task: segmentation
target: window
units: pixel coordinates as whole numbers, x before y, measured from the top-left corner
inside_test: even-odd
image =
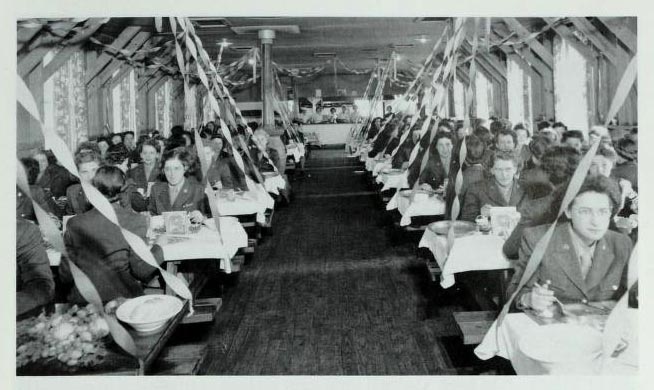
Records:
[[[132,131],[136,133],[136,76],[133,69],[125,74],[114,86],[111,94],[112,98],[113,116],[113,133],[119,133],[127,131]]]
[[[531,129],[533,111],[532,108],[532,84],[530,75],[515,57],[510,56],[507,61],[507,80],[508,106],[508,118],[513,124],[522,123],[526,123]]]
[[[171,80],[167,79],[154,93],[155,101],[155,119],[158,130],[166,137],[170,136],[171,122],[170,111],[171,101]]]
[[[492,84],[488,78],[478,69],[475,78],[475,106],[476,110],[475,115],[478,118],[487,119],[491,117],[490,106],[493,101]]]
[[[554,90],[556,91],[555,98],[555,119],[564,123],[570,129],[577,129],[587,133],[589,125],[587,82],[587,60],[570,42],[557,36],[554,40]]]
[[[75,150],[79,142],[85,140],[88,136],[87,104],[85,86],[85,57],[81,51],[76,51],[70,57],[43,85],[44,91],[43,101],[44,107],[44,125],[54,129],[71,150]]]

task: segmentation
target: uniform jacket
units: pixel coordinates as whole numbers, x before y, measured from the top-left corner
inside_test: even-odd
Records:
[[[207,172],[207,179],[212,187],[216,182],[220,181],[223,189],[246,190],[248,189],[244,174],[238,167],[235,160],[232,156],[222,156],[214,160]]]
[[[514,179],[511,195],[508,203],[505,199],[496,183],[494,178],[488,178],[471,185],[465,194],[460,219],[463,220],[473,222],[480,213],[481,208],[485,205],[488,204],[494,207],[505,207],[514,206],[518,208],[525,202],[526,196],[518,182]]]
[[[74,177],[69,173],[67,169],[57,164],[49,164],[39,179],[37,184],[44,189],[49,189],[50,193],[56,198],[66,195],[66,191],[69,186],[74,183]]]
[[[22,218],[16,218],[16,225],[16,291],[17,317],[31,310],[48,303],[53,299],[55,285],[39,228],[34,224]]]
[[[412,151],[415,146],[415,142],[413,140],[410,135],[405,141],[399,148],[397,152],[393,157],[391,163],[393,168],[401,168],[402,164],[409,161],[410,157]]]
[[[128,171],[126,176],[133,181],[137,189],[141,187],[146,194],[149,181],[150,182],[155,182],[162,181],[162,178],[160,177],[161,173],[158,162],[157,162],[153,168],[151,172],[149,177],[146,177],[145,167],[142,163]]]
[[[190,211],[198,210],[207,216],[208,205],[206,197],[204,193],[204,187],[194,180],[186,177],[183,185],[173,204],[170,203],[169,187],[167,182],[159,182],[154,184],[151,190],[151,194],[148,209],[153,215],[159,215],[164,212],[173,211]]]
[[[450,158],[449,167],[444,167],[438,154],[433,154],[429,156],[429,160],[424,170],[421,174],[418,181],[419,184],[429,184],[434,190],[441,186],[446,178],[454,178],[459,169],[459,164],[454,155]],[[452,179],[447,186],[449,186],[454,184]]]
[[[572,240],[569,221],[557,224],[541,263],[522,291],[518,294],[517,299],[532,288],[535,283],[544,284],[547,280],[551,281],[549,288],[553,291],[556,297],[563,302],[575,302],[613,300],[619,298],[626,288],[627,265],[632,248],[632,242],[626,235],[608,230],[604,237],[597,242],[592,261],[592,265],[585,280],[582,277],[578,257]],[[536,244],[548,229],[550,225],[543,225],[524,230],[519,259],[515,266],[515,272],[507,290],[508,297],[515,291],[523,274],[528,261]]]
[[[68,258],[63,258],[59,269],[61,281],[65,284],[74,283],[68,262],[72,261],[90,278],[104,302],[120,297],[130,298],[142,295],[143,289],[140,281],[147,281],[152,277],[156,269],[143,261],[139,256],[134,253],[124,238],[119,228],[110,221],[95,209],[69,219],[64,237]],[[145,239],[148,225],[147,217],[138,214],[114,204],[117,217],[122,227]],[[84,299],[74,285],[69,295],[69,302],[84,302]]]
[[[16,213],[18,218],[22,218],[36,222],[36,218],[35,213],[31,199],[24,194],[18,187],[16,190]],[[53,213],[52,200],[47,198],[43,189],[36,185],[30,185],[30,192],[33,199],[38,204],[48,213]]]

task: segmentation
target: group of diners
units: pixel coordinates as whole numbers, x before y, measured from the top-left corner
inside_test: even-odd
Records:
[[[513,276],[508,285],[508,297],[516,290],[536,244],[554,221],[558,222],[540,266],[517,296],[516,305],[540,310],[551,305],[556,298],[563,302],[584,302],[616,299],[625,291],[628,260],[637,237],[637,230],[632,222],[637,220],[638,207],[637,150],[637,129],[620,129],[621,133],[599,126],[591,127],[587,137],[582,131],[569,129],[561,122],[541,121],[533,134],[527,125],[520,123],[513,126],[507,119],[491,119],[489,127],[482,121],[474,121],[468,129],[459,121],[443,119],[431,121],[422,137],[423,119],[417,119],[413,125],[411,116],[398,113],[384,118],[375,118],[362,128],[360,137],[367,144],[368,158],[387,158],[393,168],[406,170],[408,188],[417,188],[440,194],[446,205],[444,215],[434,216],[429,220],[450,219],[454,198],[458,196],[460,207],[459,220],[474,222],[481,216],[488,218],[491,207],[515,207],[520,214],[520,220],[503,245],[504,256],[513,264]],[[582,158],[597,139],[599,146],[579,191],[559,219],[558,212],[571,179]],[[455,181],[460,169],[463,183],[456,194]],[[465,159],[460,160],[462,146],[465,141]],[[417,153],[410,163],[410,156],[419,143]],[[402,134],[410,132],[403,141]]]
[[[211,122],[200,131],[204,152],[209,168],[203,176],[193,133],[175,125],[166,139],[155,130],[139,137],[135,144],[132,131],[80,142],[73,156],[80,178],[71,175],[50,150],[41,150],[21,160],[28,179],[31,199],[17,187],[16,225],[17,229],[17,316],[29,315],[54,299],[56,279],[58,292],[70,303],[83,303],[84,299],[74,285],[69,262],[73,262],[90,278],[105,303],[119,297],[129,298],[143,295],[143,284],[153,278],[156,269],[141,259],[129,245],[118,227],[93,206],[85,194],[82,183],[94,186],[113,206],[120,225],[148,242],[146,237],[151,217],[170,211],[187,211],[190,223],[197,224],[212,216],[205,190],[207,182],[215,191],[247,191],[259,182],[254,167],[261,172],[276,171],[283,175],[286,162],[269,142],[269,133],[258,127],[250,137],[240,128],[232,137],[232,141],[242,160],[245,169],[241,169],[228,142]],[[32,198],[64,232],[65,255],[61,259],[57,277],[52,272],[34,209]],[[158,241],[150,249],[157,262],[163,262],[163,253]],[[247,145],[248,151],[242,150],[241,145]]]

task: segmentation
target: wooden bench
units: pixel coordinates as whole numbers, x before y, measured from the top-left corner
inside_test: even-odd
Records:
[[[153,366],[151,375],[197,375],[205,362],[208,354],[208,348],[206,344],[184,344],[167,347],[163,350]]]
[[[496,318],[498,313],[494,311],[474,311],[472,312],[454,312],[453,316],[463,336],[463,343],[466,345],[481,343],[488,330]]]

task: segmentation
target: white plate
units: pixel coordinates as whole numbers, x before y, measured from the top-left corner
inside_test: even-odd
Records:
[[[136,330],[140,332],[151,332],[159,329],[165,325],[166,321],[178,314],[183,307],[183,303],[179,298],[169,295],[145,295],[139,297],[127,300],[117,309],[116,314],[118,319],[130,325]]]
[[[559,364],[563,366],[582,366],[597,359],[602,354],[602,334],[593,327],[570,324],[553,324],[534,327],[522,335],[519,342],[519,349],[529,358],[548,365]]]

